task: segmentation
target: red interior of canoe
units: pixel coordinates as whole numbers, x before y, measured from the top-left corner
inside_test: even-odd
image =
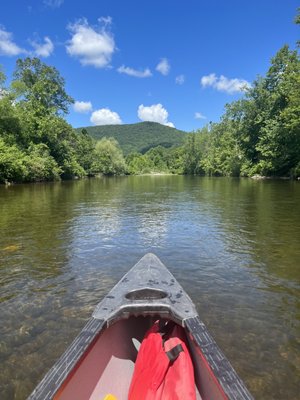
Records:
[[[101,400],[105,399],[106,395],[111,394],[115,396],[117,400],[127,400],[127,397],[139,345],[148,329],[152,326],[155,318],[149,316],[147,317],[130,317],[129,319],[118,321],[110,327],[102,332],[88,348],[86,352],[72,372],[54,397],[54,400],[72,400],[76,399],[85,400]],[[192,338],[187,337],[189,344],[189,349],[194,365],[197,399],[223,400],[227,398],[218,382],[214,376],[200,349],[196,345]]]

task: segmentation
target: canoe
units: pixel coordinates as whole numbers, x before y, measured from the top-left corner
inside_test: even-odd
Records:
[[[157,319],[173,321],[184,329],[194,369],[196,398],[204,400],[249,400],[253,398],[243,382],[216,343],[199,317],[191,299],[162,262],[153,254],[149,253],[144,256],[115,286],[96,307],[90,319],[70,346],[45,376],[28,398],[30,400],[103,400],[109,392],[119,400],[127,400],[129,390],[139,346],[148,330]]]

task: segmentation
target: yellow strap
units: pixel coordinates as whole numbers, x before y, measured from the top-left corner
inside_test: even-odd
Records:
[[[107,394],[103,400],[117,400],[117,398],[111,394]]]

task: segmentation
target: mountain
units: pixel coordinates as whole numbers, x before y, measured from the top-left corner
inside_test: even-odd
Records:
[[[180,146],[183,143],[187,133],[155,122],[142,122],[134,124],[112,125],[94,126],[81,128],[77,128],[77,130],[85,129],[92,137],[98,140],[104,137],[114,137],[120,145],[125,155],[126,155],[132,152],[137,152],[144,153],[152,148],[160,145],[164,147]]]

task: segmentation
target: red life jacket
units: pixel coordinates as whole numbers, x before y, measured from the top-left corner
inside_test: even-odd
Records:
[[[129,391],[128,400],[196,400],[193,364],[186,345],[184,331],[180,326],[171,323],[172,325],[168,332],[163,335],[160,331],[158,320],[151,329],[147,332],[139,350],[136,362],[133,376]]]

